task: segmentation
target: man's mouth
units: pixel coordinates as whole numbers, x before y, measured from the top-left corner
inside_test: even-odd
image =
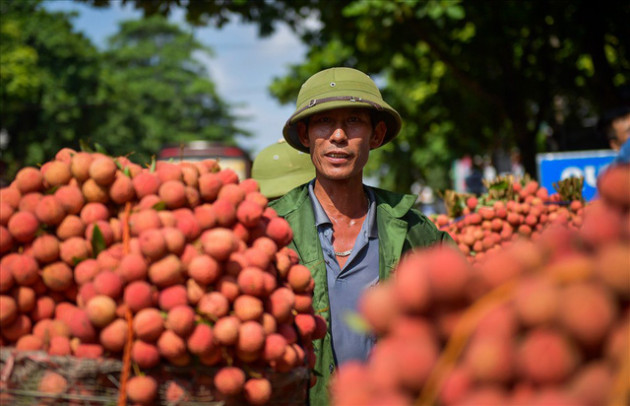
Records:
[[[325,154],[325,156],[332,158],[339,159],[348,158],[349,156],[349,154],[340,152],[330,152]]]

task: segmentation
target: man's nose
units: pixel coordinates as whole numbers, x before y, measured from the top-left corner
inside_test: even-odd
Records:
[[[341,125],[338,125],[334,130],[331,137],[332,140],[338,142],[343,141],[347,139],[345,130],[343,129]]]

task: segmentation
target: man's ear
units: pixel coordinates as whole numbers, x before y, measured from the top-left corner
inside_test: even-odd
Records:
[[[308,148],[310,147],[309,142],[308,134],[306,125],[303,121],[299,121],[296,125],[297,134],[300,141],[304,147]]]
[[[387,127],[384,121],[379,121],[375,127],[370,141],[370,149],[374,149],[380,147],[384,140],[387,131]]]

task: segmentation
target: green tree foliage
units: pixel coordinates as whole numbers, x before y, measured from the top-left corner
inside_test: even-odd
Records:
[[[445,186],[449,164],[455,157],[517,147],[521,152],[527,173],[535,175],[535,153],[543,151],[606,148],[606,144],[585,127],[607,108],[628,102],[630,19],[630,2],[558,1],[516,1],[396,0],[388,1],[356,0],[194,1],[183,3],[177,0],[122,0],[146,12],[167,14],[175,7],[184,4],[189,22],[220,26],[231,16],[259,24],[261,34],[268,34],[275,21],[287,21],[310,48],[306,62],[290,68],[286,76],[275,80],[270,89],[281,102],[294,102],[301,83],[310,75],[323,68],[339,65],[356,67],[378,78],[386,98],[401,112],[405,123],[400,137],[374,155],[372,169],[381,171],[385,185],[405,191],[414,180],[422,179],[437,187]],[[304,22],[315,15],[322,26],[309,30]],[[107,5],[109,0],[80,0],[96,5]]]
[[[107,98],[110,111],[106,119],[94,132],[94,141],[103,146],[114,154],[127,154],[133,152],[132,159],[145,163],[163,144],[190,141],[199,139],[232,143],[235,134],[250,135],[235,125],[237,118],[230,113],[230,107],[217,95],[214,83],[208,79],[209,73],[195,57],[202,52],[210,54],[210,50],[194,39],[192,33],[187,33],[161,16],[157,15],[145,19],[123,22],[118,33],[111,38],[104,59],[105,73],[103,82],[108,94]]]
[[[10,179],[17,169],[23,166],[40,164],[49,159],[62,147],[80,148],[82,139],[85,145],[99,145],[111,155],[128,155],[137,163],[147,163],[164,143],[175,143],[198,139],[219,141],[233,145],[235,136],[250,134],[235,125],[239,118],[230,113],[231,107],[219,97],[206,69],[197,59],[200,53],[211,53],[180,27],[169,23],[161,16],[122,23],[119,32],[112,37],[106,50],[100,51],[83,35],[73,31],[71,20],[72,14],[47,11],[39,0],[26,0],[13,2],[0,1],[0,52],[2,56],[0,60],[0,127],[9,134],[9,143],[2,151],[2,160],[7,166],[3,178]]]
[[[100,56],[96,48],[84,36],[73,31],[68,16],[61,13],[50,13],[40,8],[39,1],[26,0],[18,2],[0,2],[0,108],[0,126],[9,134],[9,143],[2,152],[2,159],[7,165],[7,172],[12,173],[20,166],[41,163],[62,146],[75,143],[77,139],[88,134],[102,118],[102,110],[98,108],[102,102],[99,92]]]

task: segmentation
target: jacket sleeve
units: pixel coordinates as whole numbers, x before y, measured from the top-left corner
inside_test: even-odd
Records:
[[[404,252],[413,248],[420,247],[426,247],[438,244],[451,244],[456,245],[452,237],[447,232],[439,230],[435,224],[427,217],[419,211],[415,209],[411,209],[407,214],[405,218],[409,225],[408,233],[405,242],[403,249]]]

